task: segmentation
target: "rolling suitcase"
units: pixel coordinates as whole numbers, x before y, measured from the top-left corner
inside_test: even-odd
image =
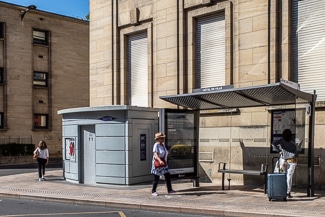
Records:
[[[286,174],[284,173],[279,173],[277,174],[268,174],[267,187],[269,201],[271,201],[273,199],[286,201],[287,197],[287,191]]]

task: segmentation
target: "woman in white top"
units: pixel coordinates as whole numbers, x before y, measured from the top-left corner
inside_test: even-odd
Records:
[[[151,172],[154,176],[152,191],[152,196],[158,196],[158,194],[156,191],[160,177],[160,176],[164,175],[165,177],[168,195],[169,194],[177,192],[172,189],[171,179],[170,175],[167,161],[168,151],[165,146],[164,143],[165,137],[166,137],[163,133],[159,132],[155,134],[155,139],[156,141],[153,147],[153,152],[152,165]],[[155,165],[155,161],[157,161],[159,165]]]
[[[48,165],[49,157],[49,151],[45,142],[46,141],[41,140],[39,143],[37,148],[35,149],[34,154],[38,153],[38,159],[37,157],[38,167],[39,181],[42,181],[46,179],[44,177],[45,173],[45,165]]]

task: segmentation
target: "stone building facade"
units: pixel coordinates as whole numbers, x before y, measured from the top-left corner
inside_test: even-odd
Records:
[[[315,167],[315,184],[320,188],[325,185],[323,172],[324,140],[324,88],[321,84],[325,78],[321,72],[323,67],[321,59],[324,48],[321,36],[325,31],[321,26],[323,18],[320,14],[325,5],[319,1],[277,0],[109,0],[90,0],[90,106],[111,105],[127,105],[160,108],[178,108],[158,98],[162,96],[190,93],[197,88],[232,85],[236,88],[276,83],[283,79],[299,83],[301,90],[312,94],[315,89],[317,95],[316,112],[314,163]],[[270,145],[272,138],[272,130],[275,111],[297,110],[293,119],[303,147],[308,147],[308,117],[305,113],[305,105],[298,104],[291,107],[283,107],[253,108],[224,112],[215,111],[201,112],[200,125],[200,152],[199,159],[201,171],[209,180],[219,183],[221,175],[217,171],[218,161],[228,162],[231,168],[256,168],[261,161],[270,165],[275,154],[270,152]],[[300,162],[297,168],[294,184],[301,187],[307,183],[306,150],[300,154]],[[231,175],[232,183],[256,181],[259,177],[248,177],[244,179],[242,175]]]
[[[59,109],[84,106],[89,106],[89,21],[82,20],[38,10],[33,6],[28,7],[5,3],[0,3],[0,70],[1,75],[0,88],[0,112],[1,118],[0,131],[1,143],[27,143],[38,144],[39,140],[45,140],[49,146],[51,157],[62,157],[61,137],[62,133],[61,118],[57,113]]]

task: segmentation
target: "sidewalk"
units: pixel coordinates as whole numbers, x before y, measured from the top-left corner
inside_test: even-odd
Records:
[[[62,176],[62,170],[47,171],[47,181],[38,182],[37,173],[29,173],[14,175],[0,177],[0,196],[6,196],[18,198],[30,198],[42,200],[78,203],[95,204],[105,206],[153,210],[167,210],[172,212],[185,213],[195,213],[225,216],[242,216],[257,217],[274,216],[278,217],[283,216],[299,216],[310,217],[317,216],[321,217],[325,216],[325,192],[315,192],[315,197],[307,197],[306,192],[293,192],[294,198],[283,201],[269,201],[267,195],[263,193],[263,189],[249,189],[247,190],[234,187],[230,190],[223,191],[220,186],[216,186],[215,184],[201,183],[199,188],[193,188],[191,182],[179,181],[177,180],[173,181],[173,187],[177,192],[176,194],[168,195],[164,183],[160,183],[157,190],[160,195],[156,197],[151,196],[151,183],[147,184],[131,186],[91,186],[66,182]]]

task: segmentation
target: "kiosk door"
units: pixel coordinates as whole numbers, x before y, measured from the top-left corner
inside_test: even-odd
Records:
[[[161,109],[160,112],[159,127],[160,131],[164,132],[166,136],[165,144],[167,148],[169,153],[168,158],[168,164],[172,177],[197,177],[198,151],[198,133],[199,115],[197,111],[178,110],[166,109]]]

